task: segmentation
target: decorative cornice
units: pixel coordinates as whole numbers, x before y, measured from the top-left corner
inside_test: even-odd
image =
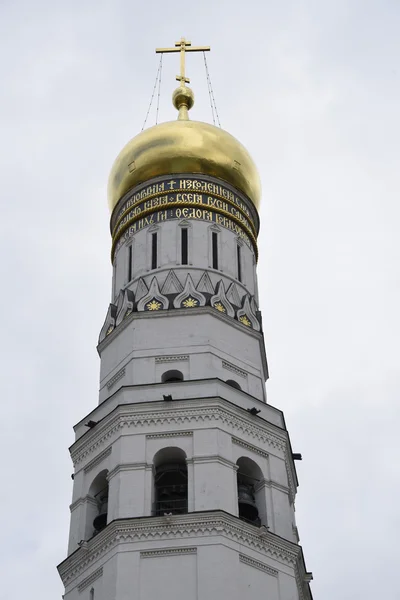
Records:
[[[112,446],[110,446],[102,452],[85,466],[84,471],[85,475],[89,472],[106,458],[111,455],[112,450]]]
[[[114,521],[108,524],[106,528],[86,543],[86,547],[77,550],[58,566],[59,573],[65,586],[69,585],[96,561],[100,559],[110,550],[120,545],[126,551],[128,543],[144,543],[164,541],[170,542],[195,537],[199,539],[222,537],[245,548],[259,552],[276,561],[290,566],[294,569],[298,568],[299,561],[303,560],[301,547],[294,543],[268,532],[262,531],[257,527],[246,523],[231,515],[222,511],[215,511],[204,513],[190,513],[186,515],[172,515],[167,522],[165,517],[155,517],[124,519]]]
[[[124,377],[126,370],[124,366],[123,368],[118,371],[114,376],[110,378],[106,385],[109,391],[117,381],[123,377]]]
[[[114,437],[117,432],[124,428],[157,427],[206,423],[213,426],[219,424],[253,438],[263,445],[267,445],[281,452],[285,451],[288,442],[285,432],[280,435],[270,430],[275,428],[269,423],[264,421],[254,422],[254,418],[245,416],[242,410],[233,406],[222,399],[193,400],[180,401],[175,403],[168,402],[168,406],[158,407],[130,405],[119,405],[115,411],[105,418],[102,426],[88,432],[71,447],[71,455],[74,465],[78,464],[107,441]]]
[[[149,551],[144,551],[140,552],[140,558],[156,558],[168,556],[179,556],[189,554],[197,554],[197,547],[185,547],[183,548],[160,549]]]
[[[232,436],[232,443],[233,443],[261,456],[265,458],[269,458],[269,454],[263,450],[238,438]]]
[[[204,423],[213,424],[219,423],[241,433],[252,437],[260,442],[278,450],[284,453],[287,443],[286,434],[278,435],[271,431],[271,424],[264,421],[254,422],[254,418],[245,416],[242,410],[231,405],[222,399],[208,399],[204,401],[194,400],[178,401],[173,408],[170,403],[166,406],[154,408],[148,405],[139,407],[135,405],[119,405],[112,414],[105,418],[103,426],[90,431],[71,447],[71,456],[75,466],[104,443],[109,440],[121,429],[126,428],[170,426],[172,424]]]
[[[312,596],[309,583],[313,579],[312,574],[306,571],[303,557],[299,556],[296,562],[295,577],[299,593],[299,600],[312,600]]]
[[[222,360],[222,367],[244,378],[246,378],[249,376],[246,372],[232,364],[226,361]]]
[[[278,577],[278,571],[261,562],[242,554],[239,554],[239,561],[250,566],[260,570],[267,573],[272,576],[277,577]]]
[[[193,436],[193,431],[178,431],[174,432],[169,432],[153,434],[147,434],[146,437],[147,440],[154,439],[174,438],[177,437],[189,437]]]
[[[188,361],[189,359],[189,355],[170,355],[168,356],[159,356],[155,358],[155,360],[156,364],[174,362]]]
[[[78,592],[80,593],[103,575],[103,567],[102,567],[98,569],[92,574],[83,580],[78,586]]]
[[[291,503],[293,504],[295,500],[297,489],[295,472],[294,471],[293,460],[291,454],[291,450],[289,453],[286,448],[285,455],[285,465],[287,474],[289,489],[289,498]]]

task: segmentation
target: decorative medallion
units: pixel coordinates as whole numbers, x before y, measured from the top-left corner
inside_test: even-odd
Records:
[[[189,308],[195,307],[199,305],[199,301],[196,299],[190,296],[187,299],[182,302],[182,307]]]
[[[129,314],[133,312],[134,300],[134,295],[131,289],[126,289],[121,291],[119,297],[118,296],[117,311],[116,326],[118,326]]]
[[[257,331],[260,331],[260,324],[254,311],[255,302],[253,298],[251,304],[249,295],[246,295],[242,302],[242,308],[237,311],[237,318],[239,322],[248,327],[250,327]]]
[[[251,327],[251,322],[248,318],[247,315],[243,315],[239,317],[239,321],[243,324],[249,327]]]
[[[115,319],[117,310],[117,306],[114,304],[110,304],[107,313],[104,323],[100,332],[99,337],[98,343],[100,344],[115,328],[116,324]]]
[[[216,293],[211,297],[210,302],[211,306],[220,312],[225,314],[230,317],[235,318],[235,311],[233,307],[228,299],[226,295],[224,283],[221,279],[217,284]]]
[[[206,302],[205,296],[203,294],[196,290],[194,283],[190,274],[188,274],[186,278],[185,284],[182,292],[175,297],[173,304],[175,308],[189,308],[205,306]]]
[[[152,300],[148,302],[145,306],[145,309],[149,311],[157,311],[161,309],[162,308],[162,304],[154,298]]]
[[[156,277],[153,277],[149,289],[148,293],[138,300],[137,304],[137,308],[138,312],[143,311],[153,311],[164,310],[168,309],[169,303],[168,298],[162,294],[161,294]]]
[[[225,313],[226,313],[226,309],[224,305],[220,302],[216,302],[213,306],[214,306],[214,308],[220,312]]]

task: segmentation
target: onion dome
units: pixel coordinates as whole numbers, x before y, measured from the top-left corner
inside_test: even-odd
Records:
[[[189,120],[188,111],[194,104],[194,96],[192,90],[182,84],[173,94],[173,103],[179,112],[178,120],[164,123],[149,128],[133,138],[122,150],[115,161],[110,174],[108,188],[109,207],[112,212],[122,197],[130,190],[139,184],[158,176],[189,173],[200,174],[216,177],[230,184],[242,192],[251,200],[255,207],[259,210],[261,191],[260,178],[256,167],[249,153],[241,143],[223,129],[207,123]]]

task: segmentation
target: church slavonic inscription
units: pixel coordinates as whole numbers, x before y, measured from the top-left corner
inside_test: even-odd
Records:
[[[125,199],[112,219],[112,232],[113,240],[112,257],[121,245],[128,238],[144,228],[171,219],[197,219],[213,222],[236,233],[249,247],[253,247],[257,255],[256,240],[258,224],[258,217],[254,208],[248,206],[246,202],[226,187],[217,183],[189,177],[184,179],[178,177],[138,188]]]
[[[150,185],[144,187],[139,191],[133,192],[122,204],[115,218],[115,223],[117,223],[127,210],[138,205],[146,199],[170,192],[179,192],[183,193],[188,192],[199,193],[213,196],[216,198],[227,201],[236,206],[250,219],[252,219],[252,214],[245,202],[225,186],[211,182],[197,179],[187,178],[184,179],[180,178],[175,180],[173,179]]]

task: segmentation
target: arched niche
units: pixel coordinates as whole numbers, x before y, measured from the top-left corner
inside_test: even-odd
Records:
[[[163,373],[161,379],[162,383],[173,383],[180,382],[184,380],[184,377],[181,371],[177,370],[170,370]]]
[[[237,381],[231,379],[227,379],[229,380],[226,380],[226,384],[227,384],[232,387],[236,389],[241,390],[242,389],[240,385]]]
[[[86,524],[85,528],[86,540],[103,530],[107,526],[108,508],[108,500],[109,486],[107,477],[108,475],[108,470],[103,470],[95,477],[90,486],[87,497]]]
[[[254,525],[260,526],[265,523],[266,513],[265,490],[262,484],[264,477],[261,469],[256,462],[247,457],[242,457],[237,460],[237,468],[238,512],[239,518]]]
[[[186,453],[181,449],[177,447],[167,447],[158,451],[154,457],[153,463],[154,467],[154,493],[153,514],[156,516],[164,516],[174,514],[185,514],[188,510],[188,477],[186,459]]]

